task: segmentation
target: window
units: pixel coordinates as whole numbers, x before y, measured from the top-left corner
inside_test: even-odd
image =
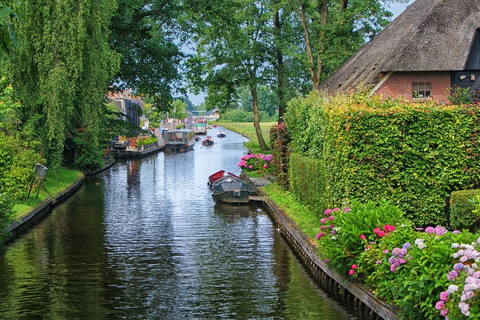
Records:
[[[429,83],[413,83],[413,98],[427,98],[431,97],[431,84]]]

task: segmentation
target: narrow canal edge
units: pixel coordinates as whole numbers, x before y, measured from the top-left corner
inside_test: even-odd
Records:
[[[39,220],[46,216],[53,208],[67,199],[76,192],[78,191],[83,184],[84,178],[77,179],[77,181],[64,191],[57,194],[54,198],[50,198],[46,200],[40,205],[29,213],[13,223],[9,225],[5,228],[6,234],[4,241],[5,243],[9,243],[27,231],[32,227],[37,224]]]

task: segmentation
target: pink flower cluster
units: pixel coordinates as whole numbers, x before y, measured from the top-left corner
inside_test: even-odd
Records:
[[[271,161],[273,157],[272,155],[258,154],[248,154],[244,156],[243,156],[238,164],[239,167],[242,168],[252,170],[263,170],[268,168],[268,165]]]
[[[326,235],[329,234],[333,236],[336,235],[336,231],[334,230],[334,226],[332,223],[334,217],[333,213],[341,211],[338,207],[333,209],[326,209],[324,213],[325,217],[321,219],[321,224],[320,228],[321,232],[317,234],[315,238],[317,239],[317,240]],[[352,211],[347,206],[344,210],[344,212]]]
[[[357,265],[355,264],[354,263],[351,267],[350,272],[349,270],[349,275],[351,276],[355,273],[355,269],[357,269]]]
[[[395,229],[396,228],[392,225],[388,225],[388,224],[383,227],[383,230],[382,230],[379,228],[378,227],[374,229],[373,233],[377,235],[379,237],[383,237],[388,234],[394,231]]]
[[[447,233],[448,231],[447,229],[441,226],[436,226],[435,228],[433,227],[429,227],[425,228],[425,232],[427,233],[439,235],[443,235]]]

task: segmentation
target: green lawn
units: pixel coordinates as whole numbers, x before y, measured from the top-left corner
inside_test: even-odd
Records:
[[[56,173],[50,169],[48,172],[44,183],[44,187],[39,189],[37,185],[34,185],[28,198],[24,199],[14,207],[14,220],[18,219],[27,214],[47,199],[52,198],[57,194],[64,191],[84,175],[80,171],[65,169],[67,168],[59,168]],[[38,199],[37,196],[37,190],[38,194]],[[30,188],[29,184],[28,188]]]
[[[224,127],[229,130],[239,133],[250,138],[250,140],[245,144],[248,149],[253,153],[259,153],[270,154],[272,150],[261,150],[258,141],[256,133],[253,122],[214,122],[218,125]],[[263,137],[267,145],[270,146],[270,134],[269,132],[271,127],[277,123],[275,122],[261,122],[260,124],[262,132]]]

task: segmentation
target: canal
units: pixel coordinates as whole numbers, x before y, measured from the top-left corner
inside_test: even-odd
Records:
[[[185,153],[160,153],[138,160],[120,160],[111,168],[85,181],[81,189],[27,233],[9,244],[0,254],[0,319],[293,319],[358,319],[355,314],[315,284],[285,242],[267,213],[255,205],[233,206],[214,203],[207,185],[207,176],[221,169],[239,174],[237,165],[241,156],[245,154],[244,137],[227,130],[226,138],[216,138],[213,146],[203,147],[197,142],[193,151]],[[216,135],[215,127],[210,134]]]

